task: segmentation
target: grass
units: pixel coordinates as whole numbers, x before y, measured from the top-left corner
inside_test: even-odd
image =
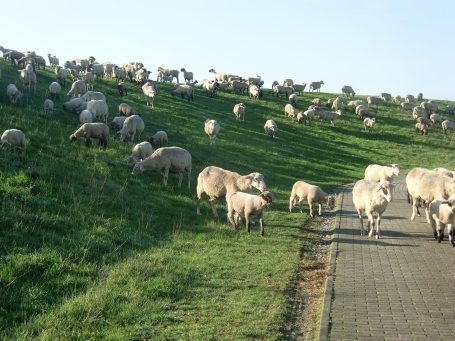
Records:
[[[256,102],[243,95],[220,92],[217,98],[202,97],[200,89],[196,90],[195,102],[190,102],[170,95],[170,84],[160,84],[154,108],[147,107],[140,89],[129,83],[128,96],[120,97],[112,79],[96,81],[95,90],[105,93],[112,119],[119,104],[125,101],[141,113],[146,125],[140,140],[146,140],[158,130],[166,130],[171,144],[187,149],[194,158],[191,189],[177,187],[177,176],[170,175],[167,187],[163,185],[159,172],[148,172],[134,178],[124,160],[131,152],[133,142],[120,142],[113,132],[107,150],[96,147],[86,148],[83,141],[70,144],[69,136],[78,126],[78,117],[60,109],[64,99],[55,102],[57,110],[52,117],[45,117],[42,108],[48,86],[53,80],[53,70],[37,70],[38,82],[36,94],[26,92],[18,105],[10,105],[5,91],[0,91],[0,131],[12,128],[23,130],[27,138],[27,153],[7,153],[0,155],[0,340],[282,340],[290,308],[285,293],[295,285],[300,263],[317,239],[317,230],[305,228],[309,218],[307,206],[304,213],[288,213],[288,200],[293,183],[301,179],[328,190],[363,177],[364,168],[371,163],[399,163],[404,174],[415,166],[454,168],[451,153],[454,145],[453,134],[442,134],[439,128],[431,127],[429,135],[424,137],[414,132],[412,119],[392,103],[372,109],[378,122],[373,133],[364,132],[362,123],[350,112],[344,112],[335,127],[319,122],[311,127],[300,126],[284,117],[285,97],[275,98],[267,88],[263,100]],[[195,194],[197,174],[210,164],[244,174],[256,171],[263,173],[268,188],[277,198],[265,214],[265,236],[261,238],[256,225],[248,235],[244,229],[234,231],[225,219],[226,209],[224,202],[216,203],[221,219],[214,219],[206,197],[201,205],[202,216],[196,215]],[[14,83],[22,90],[15,67],[0,59],[2,74],[0,88],[5,89],[7,84]],[[207,118],[216,119],[222,126],[215,145],[211,146],[202,128]],[[317,95],[325,101],[337,94],[305,94],[300,97],[298,109],[303,111]],[[273,141],[264,134],[263,125],[270,118],[276,121],[280,130]],[[232,108],[239,101],[247,105],[244,123],[235,121]],[[440,101],[441,110],[447,101]]]

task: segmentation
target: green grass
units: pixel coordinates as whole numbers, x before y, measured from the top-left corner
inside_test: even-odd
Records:
[[[309,218],[307,206],[304,214],[288,212],[288,200],[293,183],[301,179],[328,190],[363,177],[364,168],[371,163],[399,163],[404,174],[415,166],[453,168],[451,152],[454,146],[453,134],[442,134],[439,128],[431,127],[429,135],[424,137],[414,132],[412,118],[400,113],[398,105],[390,104],[372,109],[378,122],[373,133],[364,132],[362,123],[350,112],[344,112],[333,128],[327,123],[318,123],[311,127],[299,125],[284,117],[285,97],[271,97],[271,91],[266,88],[263,100],[256,102],[240,94],[221,93],[214,99],[203,97],[197,88],[194,103],[170,95],[170,85],[160,84],[154,108],[146,107],[140,88],[129,84],[128,96],[119,97],[114,80],[106,79],[95,82],[95,91],[105,92],[112,119],[120,103],[127,102],[141,113],[146,125],[140,140],[146,140],[158,130],[166,130],[171,145],[186,148],[194,158],[191,189],[186,188],[186,175],[181,188],[177,187],[177,176],[171,174],[166,188],[158,172],[148,172],[134,178],[124,160],[131,152],[134,143],[120,142],[113,132],[107,151],[96,147],[86,148],[83,141],[70,144],[69,136],[79,126],[78,116],[60,110],[64,100],[54,101],[58,109],[51,118],[44,117],[42,107],[47,87],[53,80],[53,70],[37,71],[38,83],[36,94],[26,93],[18,105],[9,105],[5,91],[0,91],[0,131],[16,127],[27,135],[27,155],[6,153],[0,156],[0,340],[279,340],[283,338],[289,306],[285,294],[294,284],[299,262],[317,239],[317,233],[305,224]],[[195,194],[197,174],[209,164],[245,174],[255,171],[263,173],[268,188],[277,198],[265,214],[265,236],[261,238],[256,225],[248,235],[243,228],[235,232],[227,222],[225,202],[216,203],[221,219],[214,218],[205,197],[201,207],[202,216],[196,215]],[[0,89],[13,82],[22,90],[16,68],[0,59],[1,72]],[[215,145],[211,146],[203,128],[206,118],[216,119],[222,126]],[[336,94],[305,94],[299,97],[298,109],[303,111],[314,97],[334,98]],[[280,130],[273,141],[264,134],[263,125],[270,118],[276,121]],[[245,122],[236,122],[232,110],[239,101],[247,105]],[[446,102],[440,101],[439,108],[443,108]]]

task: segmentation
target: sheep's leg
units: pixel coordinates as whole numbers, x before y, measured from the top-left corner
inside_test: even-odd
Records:
[[[304,199],[300,199],[299,202],[299,207],[300,213],[303,213],[303,205]]]
[[[258,218],[259,218],[260,230],[260,235],[263,236],[264,236],[264,230],[263,221],[263,217],[261,213]]]
[[[448,229],[449,242],[451,243],[452,247],[455,247],[454,240],[454,229],[452,224],[449,224],[447,225]]]
[[[322,205],[323,204],[319,203],[319,216],[322,216]]]
[[[289,211],[292,212],[292,208],[294,205],[294,203],[295,197],[291,195],[289,202]]]
[[[430,202],[426,203],[428,202],[425,202],[425,209],[427,222],[430,223],[430,217],[429,208]]]
[[[437,238],[439,244],[444,238],[444,232],[445,224],[442,224],[439,220],[436,225],[437,229]]]
[[[169,171],[170,170],[166,169],[165,170],[160,173],[162,173],[163,181],[164,185],[167,186],[168,175]]]
[[[228,212],[227,215],[228,220],[234,228],[235,230],[236,228],[236,221],[234,219],[234,214],[233,216],[232,212]]]
[[[360,225],[361,236],[363,236],[364,235],[363,220],[362,210],[357,209]]]
[[[417,211],[417,204],[415,199],[413,197],[412,199],[412,212],[411,219],[409,220],[413,221],[415,218]]]
[[[383,214],[378,214],[378,216],[376,226],[376,234],[375,238],[378,239],[379,239],[380,233],[380,227],[381,215]],[[370,236],[373,236],[371,235],[373,231],[373,226],[370,233]]]
[[[369,231],[368,235],[369,237],[373,237],[374,233],[374,218],[372,213],[367,213],[368,220],[367,227],[367,231]],[[378,218],[379,220],[379,215]]]
[[[209,202],[211,206],[213,214],[217,217],[218,217],[218,214],[214,203],[216,199],[210,199]]]
[[[246,228],[246,232],[248,232],[249,234],[250,230],[250,218],[249,214],[245,213]]]
[[[178,175],[179,178],[178,187],[181,187],[182,182],[183,178],[183,172],[180,172]]]
[[[433,231],[434,236],[435,240],[438,240],[438,236],[436,222],[434,219],[431,219],[430,224]]]

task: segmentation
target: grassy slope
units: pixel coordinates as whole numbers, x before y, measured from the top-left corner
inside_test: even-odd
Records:
[[[27,135],[27,154],[0,155],[0,338],[19,340],[91,339],[96,340],[251,340],[280,339],[288,310],[285,293],[292,287],[300,258],[317,238],[317,233],[306,227],[307,213],[287,213],[290,190],[295,180],[304,180],[318,185],[327,190],[362,177],[365,167],[371,163],[400,163],[404,174],[415,166],[453,168],[451,154],[453,138],[432,127],[427,138],[414,133],[412,120],[391,103],[376,110],[377,125],[373,134],[364,132],[361,122],[351,113],[344,113],[333,129],[327,122],[306,128],[284,118],[285,97],[272,98],[270,90],[265,90],[264,100],[255,102],[242,95],[221,92],[216,99],[202,97],[198,88],[194,104],[169,95],[170,86],[162,84],[153,109],[145,106],[141,90],[130,84],[128,97],[120,98],[111,79],[95,82],[95,90],[106,94],[112,119],[120,102],[127,102],[141,112],[147,127],[140,140],[145,140],[157,130],[166,130],[171,144],[187,149],[193,157],[192,190],[177,187],[177,176],[170,175],[168,187],[164,187],[159,172],[146,172],[135,179],[123,160],[130,154],[133,143],[121,143],[116,136],[112,136],[108,149],[86,148],[82,141],[70,144],[68,137],[78,126],[78,117],[60,110],[63,100],[56,101],[57,110],[52,118],[45,118],[41,109],[47,87],[53,80],[52,70],[37,71],[39,83],[36,94],[26,94],[19,105],[10,106],[4,91],[0,91],[0,131],[16,127]],[[266,236],[260,239],[256,226],[249,235],[243,230],[235,231],[225,222],[225,203],[216,204],[221,218],[219,222],[212,216],[207,200],[202,203],[201,216],[195,214],[195,191],[197,174],[209,164],[245,174],[255,171],[263,173],[269,190],[275,194],[277,201],[265,212]],[[215,146],[210,146],[202,127],[206,118],[216,118],[222,127]],[[0,59],[2,74],[0,88],[5,89],[8,83],[19,82],[16,69]],[[269,117],[276,121],[280,129],[276,140],[267,139],[262,127]],[[239,102],[247,103],[245,122],[235,122],[232,107]],[[302,111],[316,95],[304,93],[297,108]],[[317,94],[325,101],[335,94]]]

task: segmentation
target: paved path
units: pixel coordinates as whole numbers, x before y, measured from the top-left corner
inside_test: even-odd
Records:
[[[440,245],[435,241],[431,227],[426,221],[424,210],[421,208],[422,217],[416,217],[415,221],[410,221],[412,210],[406,199],[405,176],[393,180],[396,186],[393,192],[393,200],[389,205],[381,220],[381,235],[379,240],[360,235],[359,219],[352,202],[352,184],[343,188],[339,202],[331,253],[329,270],[321,320],[319,340],[440,340],[455,340],[455,249],[449,244],[446,231],[445,239]]]

